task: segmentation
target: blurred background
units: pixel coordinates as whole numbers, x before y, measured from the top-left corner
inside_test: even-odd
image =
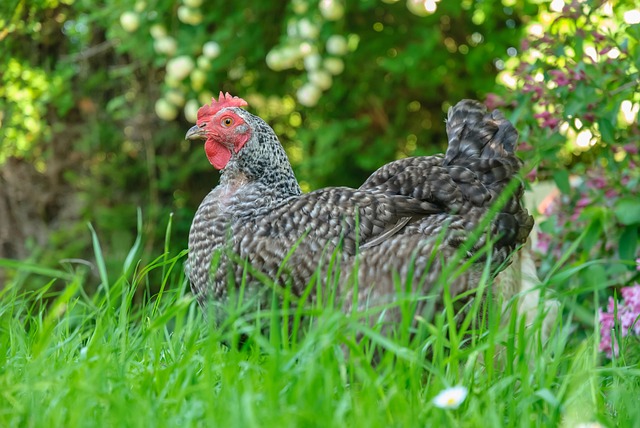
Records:
[[[584,263],[590,260],[611,260],[581,269],[579,273],[602,279],[603,288],[623,286],[637,278],[640,205],[638,193],[640,10],[634,1],[446,0],[293,0],[287,1],[115,0],[5,0],[0,7],[0,253],[0,288],[6,280],[20,278],[29,287],[32,269],[12,269],[9,260],[68,269],[94,258],[89,222],[97,232],[108,269],[120,270],[138,234],[137,209],[142,213],[141,243],[134,253],[144,264],[166,251],[174,254],[186,248],[188,230],[197,205],[219,179],[200,146],[183,140],[185,133],[195,121],[197,109],[223,90],[248,100],[249,110],[267,120],[282,140],[304,191],[331,185],[358,186],[371,172],[384,163],[401,157],[437,153],[446,148],[444,119],[447,108],[462,98],[477,98],[506,112],[521,132],[520,156],[524,159],[527,179],[534,186],[544,182],[536,235],[542,275],[558,263]],[[565,289],[570,290],[577,277],[564,279]],[[569,259],[564,257],[570,244],[578,246]],[[584,308],[584,318],[593,320],[593,312]]]

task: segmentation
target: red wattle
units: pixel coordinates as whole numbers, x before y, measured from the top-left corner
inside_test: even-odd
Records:
[[[206,155],[209,161],[216,169],[220,170],[224,168],[229,161],[231,157],[231,153],[229,149],[221,144],[207,140],[205,143],[205,149]]]

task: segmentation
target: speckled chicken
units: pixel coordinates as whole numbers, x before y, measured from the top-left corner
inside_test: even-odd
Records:
[[[248,105],[243,99],[220,93],[218,100],[199,109],[196,125],[187,132],[187,140],[202,139],[209,162],[221,172],[220,183],[203,200],[193,220],[189,238],[189,253],[186,269],[194,293],[203,307],[214,307],[218,322],[225,318],[224,308],[239,294],[235,292],[243,283],[243,299],[254,299],[258,305],[270,302],[272,289],[267,283],[290,287],[294,295],[301,296],[313,281],[309,299],[314,300],[317,284],[336,287],[334,294],[348,312],[357,301],[357,309],[392,303],[398,291],[397,285],[408,283],[416,295],[430,295],[443,276],[450,294],[457,295],[476,286],[489,256],[494,273],[506,267],[510,253],[527,239],[534,221],[521,204],[522,188],[518,182],[513,193],[506,194],[485,229],[473,241],[474,230],[500,198],[503,190],[517,175],[521,163],[514,153],[518,133],[499,111],[488,112],[481,103],[465,99],[450,109],[447,119],[448,147],[445,155],[407,158],[384,165],[359,188],[333,187],[302,194],[285,152],[273,130],[260,118],[241,108]],[[471,269],[456,274],[451,267],[457,267],[471,259]],[[384,316],[392,323],[399,312],[391,308]],[[454,258],[460,247],[466,248],[463,257]]]

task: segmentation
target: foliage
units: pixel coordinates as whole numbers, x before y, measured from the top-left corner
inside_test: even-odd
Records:
[[[383,424],[424,423],[434,411],[447,424],[523,421],[533,424],[556,424],[569,417],[577,403],[588,403],[597,410],[593,418],[614,423],[613,408],[623,420],[636,420],[637,368],[626,370],[624,353],[604,368],[597,363],[597,313],[614,291],[638,281],[638,187],[639,33],[632,2],[447,1],[335,0],[275,2],[236,1],[217,8],[198,0],[106,1],[100,8],[88,0],[14,0],[0,5],[0,120],[2,131],[0,166],[9,170],[9,158],[33,167],[33,173],[65,181],[60,194],[26,181],[16,193],[61,202],[36,214],[51,232],[43,249],[32,249],[33,264],[2,260],[1,266],[16,274],[2,294],[2,383],[10,410],[0,413],[7,424],[24,422],[30,413],[40,415],[40,423],[81,420],[89,414],[57,412],[82,399],[91,415],[115,415],[133,400],[142,404],[140,413],[113,424],[168,420],[170,412],[190,421],[234,422],[312,423],[331,415],[336,424]],[[218,347],[221,332],[207,331],[175,272],[171,278],[163,268],[183,260],[166,256],[151,262],[154,253],[175,254],[186,245],[186,234],[197,205],[216,180],[201,150],[181,140],[197,108],[220,90],[244,96],[254,112],[268,120],[283,141],[305,190],[332,184],[357,185],[374,169],[391,158],[440,152],[445,142],[443,117],[448,105],[463,97],[482,98],[510,113],[522,135],[521,154],[533,177],[553,180],[560,191],[540,223],[539,245],[544,287],[554,288],[569,314],[552,347],[529,353],[508,339],[506,375],[490,364],[480,371],[477,356],[493,361],[494,346],[522,330],[500,330],[491,321],[462,352],[437,334],[432,345],[442,349],[429,364],[417,363],[422,349],[387,341],[401,363],[384,362],[373,369],[363,343],[359,358],[344,360],[337,351],[358,324],[338,311],[326,311],[304,341],[288,347],[262,346],[266,361],[257,352],[239,353]],[[441,389],[460,383],[470,388],[470,395],[458,411],[434,410],[431,400]],[[93,276],[79,277],[47,268],[69,257],[65,264],[95,263]],[[94,236],[101,236],[105,257],[87,255],[92,245],[84,222],[92,223]],[[173,241],[164,241],[164,221],[172,211]],[[53,212],[76,209],[72,222],[59,222]],[[322,401],[317,413],[300,407],[300,403]],[[43,274],[67,279],[38,286]],[[144,237],[130,253],[137,225]],[[53,403],[45,414],[34,412],[42,402]],[[434,320],[436,333],[448,321],[442,317]],[[256,340],[266,346],[276,339],[256,335]],[[130,276],[139,256],[140,277]],[[406,348],[413,356],[410,363],[402,359]],[[249,403],[229,411],[227,403]],[[207,386],[221,385],[215,396]],[[143,206],[142,219],[132,213]]]
[[[609,358],[612,358],[614,353],[619,357],[619,339],[635,341],[634,345],[627,346],[627,350],[631,349],[637,352],[640,339],[640,283],[621,289],[621,294],[623,298],[623,302],[618,302],[611,297],[609,299],[606,311],[599,310],[599,320],[601,324],[601,333],[602,337],[599,347],[600,350],[605,352]],[[637,359],[637,355],[628,357],[628,360]],[[619,336],[615,334],[619,330]]]
[[[570,426],[598,422],[606,426],[633,426],[639,419],[637,397],[640,392],[640,370],[617,359],[612,367],[604,369],[598,365],[598,341],[593,333],[585,340],[572,334],[572,325],[561,318],[551,325],[551,341],[544,343],[542,311],[528,328],[522,319],[508,316],[517,302],[511,302],[504,314],[492,299],[472,305],[459,325],[452,310],[454,302],[444,294],[446,310],[427,321],[406,311],[398,330],[404,332],[417,321],[423,334],[382,336],[378,325],[365,322],[368,313],[347,314],[321,300],[291,315],[286,293],[282,305],[247,317],[237,317],[216,328],[203,317],[192,296],[186,293],[181,265],[185,253],[166,254],[136,267],[131,256],[120,259],[120,276],[106,275],[105,260],[96,234],[94,244],[102,282],[98,293],[86,294],[86,271],[63,272],[17,262],[10,264],[15,269],[57,279],[65,285],[58,292],[52,279],[41,289],[29,290],[20,275],[0,293],[0,386],[4,398],[0,403],[0,424],[4,426],[357,426]],[[601,286],[594,280],[584,283],[578,293],[560,296],[566,309],[575,305],[579,293],[589,293]],[[221,342],[238,345],[240,335],[248,336],[251,347],[223,346]],[[162,277],[160,292],[154,294],[151,277]],[[287,334],[291,325],[305,333],[300,336]],[[145,294],[141,304],[133,304],[140,289]],[[441,402],[441,392],[459,394]],[[270,334],[263,334],[262,325],[271,325]],[[138,252],[135,244],[128,254]]]
[[[630,2],[573,2],[541,14],[539,20],[528,23],[529,36],[522,41],[523,54],[507,63],[507,69],[500,78],[511,86],[511,91],[489,98],[493,104],[513,106],[512,115],[524,141],[522,156],[532,170],[528,176],[553,180],[560,192],[546,200],[537,238],[537,246],[541,256],[541,273],[552,276],[561,261],[576,266],[576,277],[555,277],[554,287],[560,290],[576,288],[587,278],[596,278],[604,285],[618,288],[631,285],[638,280],[637,262],[640,252],[638,245],[640,230],[640,172],[638,112],[640,104],[640,10],[629,10]],[[588,300],[583,303],[581,319],[590,330],[593,325],[593,313],[597,308],[598,302]],[[571,258],[565,256],[572,247],[579,248]],[[602,293],[603,299],[612,294],[610,290]]]
[[[397,157],[441,151],[445,143],[443,117],[447,106],[464,97],[478,98],[495,86],[496,64],[522,32],[521,20],[536,14],[539,6],[526,2],[439,2],[435,12],[402,2],[350,1],[233,2],[219,8],[197,1],[142,0],[135,3],[110,0],[98,8],[89,0],[42,0],[24,3],[16,0],[1,5],[3,47],[0,107],[2,126],[8,130],[0,149],[0,164],[13,155],[31,164],[43,175],[66,159],[75,159],[64,169],[62,178],[73,190],[79,225],[90,220],[103,235],[111,254],[124,252],[135,230],[133,211],[142,206],[149,238],[145,251],[151,255],[161,242],[163,217],[174,211],[177,242],[184,244],[191,219],[201,198],[217,181],[201,150],[182,140],[197,107],[221,90],[241,95],[249,101],[252,111],[268,120],[282,139],[305,190],[328,185],[358,185],[378,166]],[[37,241],[49,243],[45,252],[47,264],[78,255],[78,224],[51,224],[50,215],[41,215],[54,234]],[[322,93],[313,108],[305,95]],[[19,192],[38,195],[40,189],[27,187]]]

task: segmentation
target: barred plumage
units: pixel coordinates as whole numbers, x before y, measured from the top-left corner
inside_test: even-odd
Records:
[[[341,267],[338,296],[350,302],[351,283],[358,278],[359,305],[388,302],[394,295],[394,276],[407,277],[418,294],[427,294],[450,259],[484,217],[508,183],[517,175],[521,163],[514,154],[518,131],[498,112],[487,112],[484,105],[465,99],[450,109],[447,122],[449,146],[445,156],[413,157],[390,163],[377,170],[359,189],[335,187],[302,194],[285,153],[272,129],[261,119],[240,108],[245,102],[221,93],[220,98],[200,112],[198,123],[187,134],[188,139],[205,138],[205,149],[212,164],[222,169],[220,182],[203,201],[194,218],[190,233],[187,270],[192,289],[203,307],[213,302],[223,309],[229,297],[229,288],[241,283],[245,274],[250,295],[260,300],[267,288],[255,276],[265,276],[282,285],[289,282],[295,294],[301,295],[314,274],[319,271],[321,280],[326,277],[327,259],[337,250]],[[522,186],[509,198],[478,241],[469,247],[467,257],[480,250],[490,239],[496,238],[490,255],[495,270],[502,268],[510,252],[526,240],[534,222],[521,204]],[[471,269],[451,281],[450,292],[456,294],[476,286],[480,269]],[[352,274],[357,253],[359,270]],[[390,310],[387,320],[393,322],[396,315]],[[246,262],[256,271],[247,273]]]

